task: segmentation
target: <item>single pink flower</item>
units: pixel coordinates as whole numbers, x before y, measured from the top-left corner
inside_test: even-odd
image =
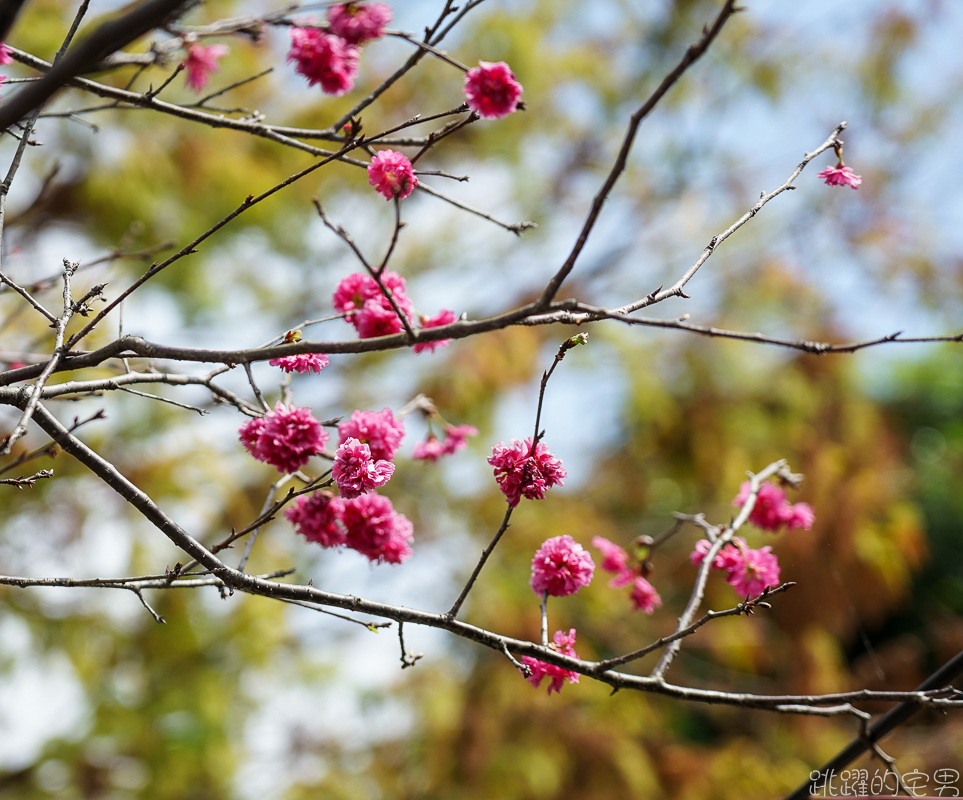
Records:
[[[468,70],[464,84],[464,91],[469,108],[483,118],[503,118],[515,111],[522,93],[524,89],[505,62],[490,62],[480,61],[479,66]]]
[[[343,422],[338,426],[340,444],[344,444],[348,439],[353,438],[369,446],[372,459],[392,461],[405,433],[404,422],[400,419],[396,419],[390,409],[386,408],[379,412],[355,410],[350,419]]]
[[[824,180],[827,185],[834,186],[848,186],[855,190],[857,190],[862,181],[861,176],[857,175],[840,160],[836,167],[828,167],[819,172],[817,177]]]
[[[555,597],[567,596],[590,584],[595,570],[595,565],[590,554],[568,534],[547,539],[533,557],[530,584],[534,592],[540,596],[545,593]]]
[[[759,528],[775,532],[785,525],[790,529],[802,527],[808,530],[813,525],[814,517],[811,507],[804,503],[790,504],[786,498],[784,490],[765,480],[760,487],[754,507],[748,519]],[[743,507],[751,491],[751,483],[747,481],[741,485],[739,494],[733,501],[734,506]]]
[[[561,463],[548,449],[543,443],[539,443],[532,452],[532,438],[528,437],[523,443],[514,438],[510,445],[499,443],[493,447],[493,454],[487,461],[493,466],[496,480],[512,507],[516,507],[523,495],[528,499],[544,499],[546,489],[558,485],[562,485],[567,473]]]
[[[392,9],[385,3],[364,3],[350,2],[332,6],[328,9],[327,18],[331,32],[342,38],[351,44],[357,45],[383,36],[385,27],[392,19]]]
[[[426,441],[420,442],[414,447],[413,459],[437,462],[438,458],[445,454],[445,447],[436,437],[430,436]]]
[[[308,79],[309,85],[320,84],[323,91],[328,94],[339,96],[350,90],[357,72],[360,50],[339,37],[315,28],[292,27],[290,32],[291,40],[291,49],[286,60],[296,63],[296,71]]]
[[[407,198],[418,184],[418,180],[414,173],[411,163],[406,156],[402,153],[386,149],[376,153],[367,169],[369,180],[369,184],[376,187],[376,191],[388,200],[396,198],[401,199]]]
[[[310,495],[303,495],[296,500],[294,505],[285,512],[285,516],[296,526],[296,531],[310,541],[316,543],[323,547],[337,547],[346,544],[346,533],[341,522],[344,511],[344,500],[327,492],[317,492]]]
[[[268,413],[262,418],[253,418],[239,429],[239,436],[246,449],[257,459],[270,464],[283,473],[297,472],[312,456],[321,453],[329,437],[308,409],[291,406],[278,402],[274,410]]]
[[[218,69],[218,60],[228,54],[229,50],[227,46],[219,44],[207,46],[196,44],[187,45],[187,57],[182,64],[186,73],[186,85],[196,92],[200,92],[208,83],[212,74]]]
[[[332,474],[338,486],[340,496],[345,499],[355,498],[387,483],[393,474],[395,467],[390,461],[372,459],[370,447],[353,438],[349,438],[337,448],[332,470]]]
[[[478,430],[474,426],[468,425],[464,425],[454,426],[445,424],[446,438],[444,444],[444,453],[449,456],[467,447],[467,437],[478,435]]]
[[[301,373],[305,373],[312,372],[319,375],[323,368],[329,365],[329,360],[326,354],[298,354],[300,355],[287,356],[269,360],[269,365],[281,368],[285,372],[290,373],[294,372]]]
[[[10,48],[4,42],[0,42],[0,66],[11,64],[14,60],[12,56]]]
[[[551,680],[548,687],[549,696],[553,691],[559,694],[566,678],[571,685],[579,682],[579,674],[528,656],[523,656],[520,661],[529,668],[531,673],[527,679],[535,688],[539,688],[543,679],[547,677]],[[577,658],[578,656],[574,648],[576,631],[573,627],[567,635],[562,631],[557,631],[554,635],[555,648],[560,654]]]
[[[630,598],[633,604],[633,610],[644,610],[647,614],[651,615],[655,609],[662,606],[662,600],[655,588],[644,578],[638,575],[634,580]]]
[[[434,317],[421,317],[422,328],[432,328],[450,324],[457,321],[457,316],[451,310],[443,309]],[[434,352],[436,348],[448,346],[452,339],[444,339],[414,345],[413,350],[416,354],[423,352]]]
[[[759,549],[744,548],[739,550],[741,557],[738,562],[728,572],[727,580],[739,596],[746,597],[753,597],[759,595],[767,586],[775,586],[779,585],[780,570],[776,556],[772,554],[770,545]]]
[[[374,561],[381,563],[401,563],[412,555],[413,526],[405,516],[395,512],[389,499],[375,493],[369,493],[345,501],[342,520],[346,533],[346,544]]]
[[[374,279],[362,273],[354,273],[341,280],[333,296],[333,303],[336,310],[346,314],[345,319],[354,326],[361,338],[369,338],[401,332],[403,326],[398,316]],[[404,278],[392,271],[387,271],[380,277],[387,290],[391,292],[393,298],[399,309],[409,318],[413,315],[413,307],[406,293]]]
[[[742,562],[740,551],[748,547],[745,538],[734,536],[732,542],[726,544],[717,554],[711,568],[728,572]],[[690,561],[696,566],[701,565],[713,544],[707,540],[701,540],[696,543],[694,551],[690,556]]]

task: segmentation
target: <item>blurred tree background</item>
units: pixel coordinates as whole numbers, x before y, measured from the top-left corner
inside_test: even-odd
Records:
[[[2,588],[0,597],[0,798],[204,798],[771,798],[789,792],[857,733],[851,722],[707,707],[606,688],[587,679],[551,697],[530,687],[502,656],[430,631],[405,630],[407,645],[426,656],[402,674],[395,628],[377,633],[317,613],[260,599],[189,590],[151,593],[161,626],[127,593]],[[541,503],[523,503],[462,614],[470,623],[529,640],[538,636],[538,602],[527,584],[531,555],[546,537],[568,533],[587,547],[596,534],[621,544],[667,529],[676,510],[726,522],[744,474],[783,456],[808,479],[793,497],[815,508],[815,528],[777,536],[749,530],[750,545],[773,544],[791,589],[753,617],[718,620],[688,640],[670,674],[673,681],[733,691],[819,693],[861,688],[910,689],[963,647],[963,569],[960,558],[963,379],[959,347],[893,345],[851,356],[808,356],[755,345],[610,325],[590,325],[591,342],[562,363],[545,400],[546,443],[569,467],[570,479]],[[904,330],[913,335],[960,331],[963,195],[955,133],[961,111],[963,8],[947,2],[778,3],[753,0],[643,126],[630,164],[564,294],[611,306],[637,299],[678,276],[710,240],[788,175],[845,118],[846,162],[865,179],[859,192],[828,188],[815,178],[828,153],[716,254],[687,288],[693,299],[654,309],[656,315],[795,338],[841,341]],[[431,152],[419,167],[472,176],[468,184],[427,183],[506,221],[537,221],[521,238],[423,194],[409,199],[396,262],[420,312],[449,307],[476,317],[530,298],[553,275],[615,154],[627,119],[718,9],[704,0],[489,0],[445,41],[460,62],[507,60],[524,85],[527,112],[470,127]],[[432,610],[446,609],[505,510],[485,459],[493,443],[532,431],[538,378],[568,329],[517,328],[458,342],[432,356],[399,353],[337,358],[321,376],[294,378],[294,400],[325,418],[431,396],[446,419],[482,431],[469,450],[434,466],[403,459],[385,493],[415,522],[415,557],[402,567],[370,567],[355,553],[319,552],[281,519],[264,528],[250,565],[257,574],[297,565],[297,581]],[[238,204],[310,163],[310,156],[271,142],[135,110],[110,110],[76,117],[45,118],[10,199],[4,264],[25,284],[56,274],[60,261],[189,241]],[[243,217],[126,304],[123,329],[159,341],[207,347],[252,347],[330,309],[331,290],[356,265],[313,213],[311,195],[371,253],[383,252],[393,215],[357,167],[326,167]],[[132,395],[50,405],[66,421],[109,410],[82,435],[196,536],[209,543],[256,517],[275,472],[249,458],[235,438],[240,415],[219,407],[206,416]],[[58,476],[29,490],[3,493],[0,569],[4,574],[96,576],[157,573],[181,559],[163,538],[67,456],[35,461]],[[273,65],[274,72],[218,98],[225,107],[255,109],[281,125],[325,127],[391,72],[412,47],[394,38],[369,45],[354,92],[335,100],[309,88],[286,63],[287,31],[272,28],[257,43],[234,37],[212,91]],[[598,574],[591,588],[550,606],[552,630],[576,627],[582,657],[615,656],[671,631],[696,573],[687,558],[698,535],[689,528],[657,552],[652,580],[666,605],[648,618]],[[428,59],[362,115],[368,133],[461,103],[460,74]],[[963,769],[963,719],[922,713],[883,744],[903,770]],[[76,10],[60,0],[31,0],[9,43],[49,60]],[[21,302],[0,293],[1,325],[25,353],[45,353],[51,335],[21,315]],[[85,281],[116,291],[144,269],[144,259],[120,258],[84,270]],[[423,0],[395,7],[397,28],[420,31],[442,4]],[[275,8],[220,0],[193,11],[193,24]],[[714,575],[706,605],[720,610],[740,599]],[[76,111],[97,99],[71,92],[47,110]],[[350,336],[337,319],[307,335],[322,341]],[[135,76],[128,68],[93,77],[122,88]],[[137,89],[160,85],[169,71],[155,68],[138,77]],[[408,417],[407,452],[426,431],[420,419]],[[276,396],[277,372],[262,364],[254,374]],[[178,78],[163,97],[194,102]],[[160,393],[206,406],[204,392]],[[36,432],[24,450],[47,445]],[[653,655],[630,669],[651,670]]]

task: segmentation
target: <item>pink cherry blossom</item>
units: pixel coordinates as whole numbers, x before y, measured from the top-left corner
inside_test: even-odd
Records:
[[[512,507],[516,507],[523,495],[528,499],[544,499],[546,489],[558,485],[562,485],[567,473],[561,463],[548,449],[543,443],[538,443],[533,454],[532,449],[533,440],[530,436],[523,443],[514,438],[510,445],[499,443],[493,447],[493,454],[487,461],[493,466],[496,480]]]
[[[655,609],[662,606],[662,600],[655,588],[644,578],[639,576],[634,579],[633,586],[630,596],[634,610],[642,610],[651,615]]]
[[[10,48],[4,42],[0,42],[0,65],[7,65],[13,63],[13,60]]]
[[[390,409],[386,408],[379,412],[355,410],[350,419],[343,422],[338,426],[339,436],[339,443],[344,444],[350,437],[368,445],[372,459],[392,461],[405,433],[404,422],[400,419],[396,419]]]
[[[615,577],[611,579],[608,585],[613,588],[620,588],[630,585],[638,573],[638,568],[633,569],[628,566],[628,554],[624,549],[605,538],[600,536],[595,536],[592,541],[593,546],[601,550],[603,554],[603,561],[601,566],[604,570],[615,573]]]
[[[464,91],[469,108],[483,118],[503,118],[515,111],[523,88],[505,62],[490,62],[480,61],[479,66],[468,70],[464,84]]]
[[[753,524],[765,530],[776,531],[785,525],[790,529],[801,528],[810,529],[814,521],[814,515],[810,506],[804,503],[790,504],[786,498],[784,490],[765,480],[760,487],[755,504],[748,518]],[[743,507],[751,492],[751,483],[747,481],[741,485],[739,494],[733,501],[734,506]]]
[[[346,544],[346,533],[341,524],[341,520],[344,512],[344,501],[326,492],[317,492],[310,495],[303,495],[296,500],[294,505],[285,512],[285,516],[296,526],[296,530],[308,540],[324,547],[336,547]]]
[[[418,180],[414,173],[411,163],[406,156],[402,153],[386,149],[376,153],[367,169],[370,185],[375,186],[378,193],[384,196],[386,200],[407,198],[418,184]]]
[[[734,568],[741,562],[740,550],[748,547],[745,538],[735,536],[730,543],[726,544],[717,554],[713,562],[712,569],[727,571]],[[696,566],[701,565],[713,543],[707,540],[701,540],[696,543],[694,551],[690,556],[690,561]]]
[[[367,274],[355,273],[341,280],[333,296],[333,303],[336,310],[346,314],[345,319],[354,326],[361,338],[369,338],[401,332],[403,326],[389,300],[383,295],[377,282]],[[399,309],[410,318],[413,313],[413,307],[406,293],[404,278],[392,271],[386,271],[381,277],[382,282],[391,294]]]
[[[372,459],[370,447],[354,438],[349,438],[337,448],[332,470],[332,474],[338,486],[340,496],[345,499],[355,498],[387,483],[395,470],[395,466],[389,461]]]
[[[257,459],[270,464],[283,473],[293,473],[302,467],[312,456],[322,452],[328,436],[309,410],[278,402],[274,410],[259,418],[252,419],[239,429],[239,436],[246,449]]]
[[[827,185],[834,186],[848,186],[853,189],[857,190],[862,181],[861,176],[857,175],[840,160],[835,167],[828,167],[819,172],[817,177],[824,180]]]
[[[436,437],[431,436],[426,440],[415,445],[412,457],[417,460],[423,460],[432,462],[436,462],[440,456],[445,455],[445,447]]]
[[[294,372],[301,373],[305,373],[312,372],[319,375],[323,368],[329,365],[329,360],[326,354],[298,354],[300,355],[287,356],[269,360],[269,365],[281,368],[285,372],[290,373]]]
[[[384,28],[392,19],[392,9],[385,3],[364,3],[350,2],[332,6],[328,9],[327,18],[331,32],[342,38],[351,44],[361,44],[369,40],[380,38],[384,35]]]
[[[207,46],[196,44],[187,45],[187,58],[182,64],[186,72],[186,85],[196,92],[200,92],[208,83],[211,75],[218,69],[217,61],[229,52],[228,46],[218,44]]]
[[[421,317],[422,328],[432,328],[450,324],[457,321],[457,317],[452,310],[443,309],[434,317]],[[416,354],[423,352],[434,352],[436,348],[448,346],[452,339],[444,339],[414,345],[413,350]]]
[[[727,580],[739,596],[746,597],[753,597],[758,595],[768,586],[777,586],[779,582],[780,570],[776,556],[772,554],[770,545],[759,549],[743,548],[739,550],[741,557],[729,570]]]
[[[291,40],[291,49],[286,60],[296,63],[296,71],[308,79],[309,85],[320,84],[323,91],[328,94],[339,96],[350,90],[357,72],[360,50],[339,37],[315,28],[292,27],[290,32]]]
[[[395,512],[389,499],[375,493],[369,493],[345,501],[342,520],[346,533],[346,544],[374,561],[381,563],[403,563],[412,553],[412,524],[405,516]]]
[[[571,685],[579,682],[579,674],[528,656],[523,656],[520,661],[529,668],[531,673],[527,679],[535,688],[539,688],[543,679],[547,677],[551,680],[548,687],[549,696],[553,691],[559,694],[566,678]],[[553,649],[557,650],[560,654],[577,658],[578,656],[574,648],[576,631],[573,627],[567,635],[562,631],[557,631],[553,637],[555,645]]]
[[[446,438],[444,444],[444,454],[451,455],[467,447],[467,437],[478,435],[478,430],[474,426],[468,425],[464,425],[454,426],[445,424]]]
[[[540,596],[545,593],[558,597],[572,595],[591,582],[595,568],[591,555],[569,535],[562,535],[547,539],[533,557],[530,584],[534,592]]]

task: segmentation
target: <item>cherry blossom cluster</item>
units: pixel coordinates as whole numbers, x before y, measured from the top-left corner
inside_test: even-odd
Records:
[[[726,572],[726,580],[740,597],[756,597],[767,587],[779,585],[780,568],[776,557],[768,546],[758,549],[749,548],[744,538],[735,536],[731,543],[727,543],[714,558],[711,568]],[[697,566],[703,562],[713,543],[707,540],[699,540],[689,559]]]
[[[514,438],[508,446],[501,442],[493,447],[493,455],[487,460],[494,468],[494,475],[502,491],[513,508],[517,506],[523,496],[528,499],[544,499],[546,490],[557,485],[563,485],[563,480],[567,474],[559,459],[554,456],[543,443],[533,444],[533,440],[530,436],[523,443]]]
[[[558,597],[571,595],[590,584],[595,570],[595,564],[590,554],[569,535],[561,535],[547,539],[533,557],[530,585],[535,593],[540,596],[547,595]]]
[[[539,688],[543,679],[547,677],[551,680],[547,689],[549,696],[553,691],[559,693],[566,679],[571,684],[579,683],[579,674],[575,672],[544,662],[529,656],[523,656],[520,661],[529,669],[530,673],[527,679],[535,688]],[[549,646],[561,654],[577,658],[579,657],[574,648],[576,636],[576,631],[573,627],[566,635],[563,631],[558,631],[553,635],[554,642]]]
[[[354,326],[360,338],[369,338],[400,333],[404,326],[398,313],[375,279],[365,273],[354,273],[341,280],[333,295],[334,310],[345,314],[345,320]],[[400,312],[410,321],[415,315],[414,307],[407,295],[405,279],[394,271],[384,271],[379,278]],[[418,316],[424,329],[452,323],[457,319],[452,311],[444,309],[434,317]],[[438,347],[446,346],[451,340],[442,340],[426,343],[415,344],[414,353],[432,352]]]
[[[413,458],[432,462],[436,462],[441,456],[453,454],[467,447],[467,438],[478,434],[478,429],[470,425],[461,425],[455,426],[445,423],[445,440],[441,441],[432,434],[428,439],[417,444],[414,449]]]
[[[613,588],[632,587],[629,597],[633,605],[633,610],[642,610],[651,615],[655,609],[662,606],[662,600],[655,588],[643,577],[641,563],[629,567],[629,554],[621,547],[602,536],[594,536],[592,542],[593,546],[599,549],[603,554],[602,569],[614,573],[614,577],[610,580],[608,585]]]
[[[184,46],[187,57],[181,64],[186,73],[186,85],[197,93],[205,88],[209,82],[211,76],[218,68],[218,61],[229,53],[229,49],[226,45],[218,44],[205,46],[185,38]]]
[[[405,516],[396,512],[388,498],[377,494],[364,494],[348,499],[334,496],[326,492],[318,492],[298,498],[294,505],[285,512],[285,516],[296,526],[296,530],[308,540],[326,548],[346,547],[357,551],[373,562],[399,564],[410,558],[413,526]]]
[[[329,437],[320,424],[312,415],[310,410],[278,402],[274,410],[261,417],[251,419],[239,429],[240,440],[254,458],[272,465],[283,473],[294,473],[305,465],[311,457],[322,452]]]
[[[753,508],[748,520],[761,529],[774,532],[785,526],[789,530],[801,528],[809,531],[814,521],[813,509],[806,503],[801,502],[794,504],[789,503],[783,490],[768,481],[764,481],[761,485]],[[747,481],[741,484],[740,491],[733,501],[733,506],[741,508],[751,493],[751,483]]]
[[[332,472],[342,498],[352,499],[386,484],[396,468],[392,462],[405,432],[403,421],[395,418],[391,410],[386,408],[379,412],[355,410],[350,419],[339,425],[340,444],[336,452]]]

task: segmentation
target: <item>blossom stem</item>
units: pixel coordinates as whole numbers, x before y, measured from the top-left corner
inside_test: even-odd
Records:
[[[547,605],[548,591],[543,592],[540,608],[541,612],[541,642],[544,647],[548,647],[548,628]]]
[[[477,578],[501,537],[507,529],[514,507],[509,503],[505,516],[501,525],[488,546],[483,552],[465,586],[453,605],[446,615],[450,620],[455,618],[472,588]]]

